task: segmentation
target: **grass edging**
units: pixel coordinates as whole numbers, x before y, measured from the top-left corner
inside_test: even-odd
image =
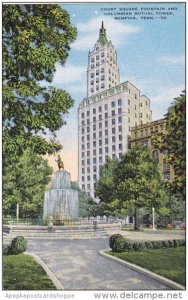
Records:
[[[112,250],[110,249],[105,249],[100,251],[99,250],[99,255],[101,255],[101,256],[114,261],[122,265],[138,272],[154,279],[164,284],[170,288],[174,289],[175,290],[185,290],[185,288],[184,286],[173,281],[167,278],[157,274],[153,272],[139,266],[132,263],[128,262],[116,257],[110,255],[110,254],[105,253]]]
[[[57,290],[64,290],[63,286],[61,284],[54,274],[50,271],[46,264],[35,254],[30,252],[25,252],[22,254],[28,255],[34,258],[41,266],[45,271],[48,276],[51,280],[55,286]]]

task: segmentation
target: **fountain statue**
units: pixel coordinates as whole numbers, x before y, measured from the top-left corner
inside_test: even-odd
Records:
[[[51,184],[51,188],[45,192],[44,200],[43,215],[43,219],[47,219],[51,215],[54,219],[58,219],[77,218],[79,215],[79,200],[78,191],[71,189],[71,178],[70,173],[64,170],[64,164],[59,154],[56,161],[58,165],[59,170],[54,173]]]

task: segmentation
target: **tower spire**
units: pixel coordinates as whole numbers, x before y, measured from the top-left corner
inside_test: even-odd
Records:
[[[107,42],[108,44],[108,41],[106,35],[106,29],[104,28],[104,24],[102,20],[102,24],[101,27],[99,31],[99,37],[98,42],[99,40],[100,44],[104,46]]]

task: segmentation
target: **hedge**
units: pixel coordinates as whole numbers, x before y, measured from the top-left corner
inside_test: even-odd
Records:
[[[15,255],[20,254],[26,251],[27,246],[27,242],[24,238],[23,236],[19,236],[15,237],[12,241],[11,244],[7,246],[3,246],[3,255]]]
[[[170,240],[144,241],[138,241],[130,240],[126,238],[119,234],[115,234],[110,237],[109,242],[110,248],[111,248],[113,252],[124,252],[141,251],[145,251],[149,249],[173,248],[183,246],[185,246],[185,240],[179,239]]]

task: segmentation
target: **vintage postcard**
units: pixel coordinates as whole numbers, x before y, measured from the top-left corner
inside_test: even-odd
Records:
[[[159,299],[186,298],[185,226],[185,116],[186,112],[185,95],[185,60],[186,2],[180,2],[55,2],[6,1],[1,3],[2,15],[2,167],[3,178],[2,201],[3,252],[2,273],[2,299],[24,298],[99,299],[151,298]]]

